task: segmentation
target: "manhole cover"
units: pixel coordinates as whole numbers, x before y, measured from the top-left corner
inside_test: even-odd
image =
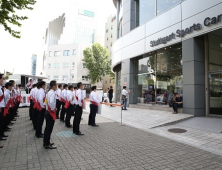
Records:
[[[70,131],[63,131],[55,133],[56,136],[61,137],[76,137],[78,136],[72,133],[74,132]]]
[[[184,129],[174,128],[173,129],[169,129],[168,131],[174,133],[184,133],[188,131]]]

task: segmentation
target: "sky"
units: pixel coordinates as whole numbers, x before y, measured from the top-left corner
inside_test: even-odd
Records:
[[[107,19],[110,15],[115,14],[116,9],[113,4],[113,0],[36,0],[38,2],[33,6],[34,10],[27,10],[19,11],[15,14],[22,15],[26,15],[29,19],[21,22],[22,25],[21,28],[12,26],[16,31],[21,31],[21,38],[17,39],[11,36],[8,32],[4,31],[3,25],[0,25],[0,72],[8,71],[10,72],[14,72],[14,74],[31,74],[31,58],[33,54],[37,54],[37,60],[42,60],[42,55],[39,53],[42,51],[43,43],[43,39],[47,27],[49,22],[64,13],[68,10],[72,10],[73,1],[77,1],[79,4],[84,6],[84,9],[95,9],[99,19],[99,22],[104,22],[104,30],[105,28],[105,23]]]

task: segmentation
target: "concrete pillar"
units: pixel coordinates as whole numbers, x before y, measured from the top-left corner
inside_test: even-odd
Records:
[[[117,98],[118,84],[118,72],[115,72],[115,85],[114,98],[114,102],[117,103]]]
[[[182,46],[183,68],[183,112],[189,114],[191,114],[195,116],[205,116],[205,65],[204,44],[204,37],[196,37],[198,38],[193,38],[186,40],[182,42]]]
[[[117,22],[117,35],[116,33],[117,36],[117,40],[119,37],[119,20],[120,6],[120,0],[117,0],[117,18],[116,16]]]

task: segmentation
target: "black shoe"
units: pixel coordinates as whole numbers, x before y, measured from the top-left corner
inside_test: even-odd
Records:
[[[43,142],[43,147],[47,146],[47,144],[46,146]],[[50,145],[54,145],[54,143],[50,143]]]
[[[13,128],[6,127],[6,130],[11,130]]]
[[[59,115],[58,117],[57,115],[56,119],[60,119]]]
[[[3,148],[3,145],[0,145],[0,148]]]
[[[93,124],[87,124],[91,126]]]
[[[44,138],[44,135],[36,135],[37,138]]]
[[[14,118],[12,121],[16,121],[17,119]]]
[[[8,135],[4,135],[4,134],[0,136],[1,137],[5,138],[9,136]]]
[[[11,132],[11,129],[6,129],[5,132]]]
[[[79,136],[85,135],[83,133],[79,132],[75,134]]]
[[[45,145],[45,147],[44,145],[45,149],[56,149],[58,147],[51,145]]]
[[[95,124],[91,126],[95,127],[99,127],[99,125]]]
[[[10,122],[9,125],[14,125],[14,123]]]
[[[74,126],[70,125],[65,127],[69,128],[72,128]]]
[[[4,137],[0,137],[0,140],[6,140],[8,139]]]
[[[64,123],[64,120],[60,120],[60,122]]]

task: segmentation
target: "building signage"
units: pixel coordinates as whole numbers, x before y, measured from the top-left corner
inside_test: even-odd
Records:
[[[81,16],[82,15],[90,17],[94,17],[94,12],[89,11],[81,9],[80,8],[78,12]]]
[[[161,44],[165,44],[173,39],[177,38],[175,37],[179,37],[181,38],[188,34],[192,33],[192,32],[200,30],[202,27],[203,26],[199,23],[195,24],[194,24],[188,28],[181,30],[179,29],[175,32],[177,33],[173,33],[165,37],[161,37],[157,39],[159,40],[154,40],[150,42],[150,46],[153,47],[157,46]],[[222,14],[216,17],[210,18],[209,17],[205,18],[204,22],[204,26],[208,26],[216,24],[222,21]]]

